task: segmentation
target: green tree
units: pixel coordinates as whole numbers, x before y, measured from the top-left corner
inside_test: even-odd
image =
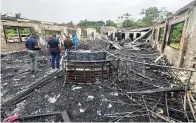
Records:
[[[69,22],[66,24],[72,26],[74,25],[73,21]]]
[[[110,20],[107,20],[106,22],[106,26],[110,26],[117,27],[117,25],[114,21]]]
[[[178,24],[172,25],[172,30],[170,40],[170,46],[171,46],[178,49],[180,45],[181,38],[183,30],[184,24],[184,22]]]
[[[20,18],[21,17],[21,13],[16,13],[15,16],[16,18]]]
[[[131,18],[131,14],[127,13],[126,13],[122,15],[117,18],[117,21],[120,26],[121,27],[125,28],[135,26],[135,20]]]
[[[172,40],[176,40],[180,41],[183,29],[184,23],[181,23],[173,26],[172,35]]]
[[[128,19],[130,19],[128,18],[132,15],[128,13],[124,13],[126,14],[123,14],[123,18]]]
[[[134,27],[135,25],[134,20],[132,19],[127,19],[122,22],[122,27],[125,28],[130,27]]]
[[[104,26],[105,24],[105,22],[103,21],[89,21],[87,19],[83,20],[82,20],[76,25],[84,27],[89,27],[93,28],[99,26]]]
[[[135,26],[134,23],[134,19],[130,18],[131,16],[131,15],[132,14],[126,13],[121,16],[123,18],[121,19],[126,19],[124,20],[123,21],[121,25],[122,25],[123,28],[131,27]]]
[[[134,25],[137,27],[144,27],[148,26],[145,22],[144,23],[142,19],[138,19],[138,20],[134,22]]]
[[[162,20],[166,18],[167,17],[171,16],[172,14],[173,13],[168,11],[168,9],[167,11],[165,7],[163,7],[158,11],[160,11],[159,18],[159,20]]]
[[[86,18],[85,20],[81,20],[77,25],[81,27],[87,27],[96,29],[97,32],[100,32],[101,27],[105,25],[105,22],[101,20],[99,21],[88,21]]]
[[[141,15],[145,15],[144,16],[142,19],[143,22],[146,23],[147,26],[151,26],[157,22],[166,18],[167,17],[172,14],[172,13],[168,11],[164,8],[159,9],[155,7],[151,7],[147,9],[143,9],[141,13]]]

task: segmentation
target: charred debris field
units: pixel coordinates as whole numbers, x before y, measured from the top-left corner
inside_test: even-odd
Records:
[[[1,103],[2,101],[1,109],[2,119],[17,113],[23,116],[35,114],[34,115],[57,112],[62,112],[66,110],[71,122],[163,122],[167,121],[184,122],[193,121],[191,110],[187,105],[186,110],[183,109],[184,104],[183,100],[185,92],[181,85],[180,80],[176,77],[171,69],[167,68],[149,65],[140,63],[153,63],[159,56],[158,52],[149,45],[143,45],[136,50],[132,48],[128,49],[108,49],[111,44],[102,40],[97,39],[94,41],[89,41],[80,44],[82,49],[91,50],[105,50],[107,53],[107,59],[113,61],[114,66],[118,66],[118,75],[111,77],[111,80],[100,82],[96,82],[93,84],[81,84],[65,83],[61,71],[58,71],[54,73],[51,72],[50,63],[50,56],[43,52],[40,53],[39,60],[39,66],[40,72],[33,74],[28,71],[29,66],[28,65],[29,60],[26,52],[22,52],[7,54],[1,56]],[[51,115],[49,116],[23,119],[20,121],[29,122],[59,122],[63,121],[62,115]],[[170,65],[165,58],[161,58],[156,64],[166,66]],[[34,83],[38,83],[35,87]]]

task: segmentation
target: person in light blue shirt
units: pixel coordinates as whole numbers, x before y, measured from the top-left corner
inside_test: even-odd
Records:
[[[79,49],[78,48],[79,40],[76,34],[74,34],[73,37],[73,41],[75,50]]]

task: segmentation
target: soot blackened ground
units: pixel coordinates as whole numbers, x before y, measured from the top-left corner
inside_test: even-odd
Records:
[[[50,112],[57,111],[61,112],[65,110],[67,111],[71,121],[74,122],[107,122],[115,120],[116,118],[120,118],[126,114],[115,117],[110,117],[110,114],[115,115],[118,113],[129,112],[131,115],[120,120],[126,122],[145,122],[149,121],[148,113],[146,108],[139,106],[136,102],[132,101],[135,100],[141,104],[145,105],[142,99],[143,95],[148,108],[154,107],[155,113],[159,109],[163,110],[164,115],[168,115],[166,113],[164,95],[163,93],[158,93],[149,95],[147,94],[142,95],[140,94],[130,94],[130,96],[133,100],[129,99],[125,94],[118,90],[119,88],[123,91],[127,92],[131,91],[135,91],[159,88],[164,87],[170,87],[170,83],[174,81],[173,80],[167,70],[167,69],[148,66],[142,66],[141,64],[126,62],[120,62],[119,82],[112,80],[111,82],[107,81],[104,82],[99,85],[80,85],[68,84],[67,82],[63,88],[64,78],[58,78],[41,88],[34,91],[32,95],[22,102],[11,108],[5,107],[3,108],[8,109],[6,114],[10,115],[14,113],[18,113],[22,115],[22,116],[30,114],[37,114]],[[3,101],[13,96],[18,92],[22,91],[26,86],[35,81],[42,78],[48,74],[50,70],[49,56],[44,55],[41,61],[47,61],[43,64],[42,71],[34,75],[28,72],[23,74],[19,74],[19,71],[25,71],[29,67],[27,63],[28,59],[27,54],[20,56],[16,56],[14,61],[9,55],[4,57],[2,61],[4,65],[2,68],[2,88],[3,92],[2,99]],[[137,51],[133,50],[115,50],[109,52],[119,52],[124,59],[127,55],[129,59],[142,62],[145,60],[146,63],[152,63],[158,56],[156,50],[151,48],[147,48],[142,50]],[[63,119],[59,116],[50,116],[50,117],[30,119],[24,121],[39,122],[53,122],[51,121],[59,122]],[[173,102],[179,102],[177,93],[176,96],[172,96],[168,95],[168,98],[176,100],[167,102],[171,107],[175,107],[177,109],[181,109],[181,104]],[[145,76],[153,79],[151,81],[126,70],[132,69],[138,73],[142,73],[145,67]],[[155,116],[151,116],[151,121],[163,121]],[[97,47],[92,45],[100,44],[96,42],[84,46],[91,46],[91,48],[86,49],[92,49]],[[186,121],[184,117],[179,117],[180,115],[173,117],[182,121]],[[147,54],[155,54],[154,57],[147,57]],[[155,106],[157,102],[161,102],[156,106]],[[166,62],[165,61],[161,61],[161,64]],[[113,86],[109,86],[112,82]],[[98,49],[102,47],[99,45]],[[176,112],[171,114],[177,114]]]
[[[33,73],[32,75],[32,73],[28,71],[30,69],[29,64],[30,61],[26,52],[20,52],[22,53],[18,53],[8,54],[1,59],[1,82],[1,101],[4,102],[4,101],[9,99],[21,92],[29,85],[34,82],[35,82],[40,79],[47,75],[47,73],[50,69],[50,60],[49,56],[45,56],[41,55],[39,57],[39,65],[41,72]]]

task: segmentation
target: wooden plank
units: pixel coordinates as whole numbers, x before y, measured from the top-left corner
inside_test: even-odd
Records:
[[[49,116],[60,115],[62,113],[60,112],[48,112],[50,113],[40,114],[29,114],[31,115],[23,116],[19,117],[19,119],[26,119],[33,118],[44,117]]]
[[[70,122],[70,119],[67,113],[67,111],[63,111],[61,114],[64,122]]]
[[[150,79],[148,80],[153,81],[153,79],[142,74],[135,72],[137,71],[131,70],[127,70],[137,75],[146,79]]]
[[[124,58],[114,55],[111,53],[107,51],[107,53],[113,56],[113,57],[120,58],[121,61],[127,61],[139,64],[144,64],[150,66],[158,67],[162,68],[166,68],[179,70],[186,71],[191,71],[196,72],[196,70],[195,70],[191,68],[189,69],[176,67],[170,66],[158,65],[149,63],[145,63],[138,61],[133,60]]]
[[[173,88],[161,88],[149,90],[141,91],[127,92],[129,94],[148,94],[160,92],[170,92],[181,91],[185,91],[181,88],[179,87],[175,87]]]
[[[161,53],[164,53],[165,46],[166,44],[166,40],[168,29],[168,20],[166,18],[164,29],[164,38],[161,44]]]
[[[154,29],[151,28],[150,30],[143,35],[135,39],[132,43],[133,44],[134,44],[138,41],[142,39],[144,37],[151,31]]]
[[[164,56],[166,55],[162,54],[152,63],[157,63],[161,58],[166,57]]]
[[[36,82],[31,84],[26,90],[20,93],[14,97],[8,100],[1,105],[2,107],[7,106],[11,106],[20,102],[20,101],[24,100],[28,97],[30,97],[26,95],[28,95],[33,92],[34,92],[34,90],[43,86],[46,84],[47,84],[53,80],[52,78],[61,73],[63,71],[61,70],[59,71],[57,71],[51,74]]]

